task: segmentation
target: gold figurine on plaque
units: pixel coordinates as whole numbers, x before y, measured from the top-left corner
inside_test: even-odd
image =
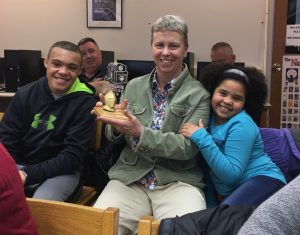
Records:
[[[113,91],[111,89],[110,92],[109,90],[105,96],[105,104],[103,108],[104,110],[112,112],[115,111],[116,96],[115,95]]]
[[[106,76],[105,75],[105,80],[110,82],[109,84],[105,83],[104,91],[106,92],[104,96],[104,106],[100,107],[94,107],[94,110],[97,116],[101,116],[114,119],[119,119],[128,120],[128,118],[124,115],[123,110],[119,109],[116,109],[115,106],[117,100],[116,95],[116,93],[119,98],[123,92],[128,79],[128,74],[127,67],[123,64],[117,62],[113,62],[108,64],[108,72]]]
[[[110,90],[105,94],[104,99],[105,105],[102,107],[94,107],[94,110],[97,116],[101,116],[109,118],[116,119],[128,120],[128,118],[124,115],[123,110],[117,109],[115,107],[116,101],[116,97],[113,91],[111,90]]]

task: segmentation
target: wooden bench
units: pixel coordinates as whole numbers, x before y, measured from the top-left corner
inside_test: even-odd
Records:
[[[92,135],[90,144],[89,149],[95,151],[99,149],[100,149],[101,139],[102,130],[103,126],[103,122],[101,121],[96,120],[95,122],[94,129]]]
[[[79,195],[72,203],[83,205],[92,206],[96,200],[99,194],[96,189],[96,188],[89,186],[83,186],[81,193]],[[95,123],[94,128],[91,139],[89,150],[95,152],[100,149],[101,139],[103,123],[102,121],[97,121],[96,119]]]
[[[98,196],[98,193],[94,187],[87,186],[83,186],[82,190],[78,197],[75,201],[71,203],[73,203],[81,205],[92,206],[96,200]]]
[[[139,220],[138,227],[138,235],[158,235],[159,228],[160,222],[159,220],[154,220],[152,216],[144,216]]]
[[[52,201],[40,199],[27,198],[27,201],[34,220],[36,222],[38,229],[40,235],[69,235],[73,234],[80,235],[117,235],[119,214],[119,209],[115,208],[108,208],[105,210],[94,208],[86,206],[63,202]]]

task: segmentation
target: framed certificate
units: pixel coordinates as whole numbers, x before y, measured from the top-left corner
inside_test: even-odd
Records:
[[[122,0],[88,0],[86,1],[87,5],[87,27],[92,28],[122,28]]]

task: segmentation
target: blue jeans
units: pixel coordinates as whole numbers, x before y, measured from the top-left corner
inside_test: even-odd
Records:
[[[255,176],[242,184],[228,196],[219,204],[224,205],[259,205],[268,198],[285,185],[286,184],[277,179],[266,176]]]

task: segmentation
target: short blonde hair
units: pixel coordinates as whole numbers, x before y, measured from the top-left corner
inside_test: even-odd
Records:
[[[187,47],[188,45],[188,27],[184,19],[178,16],[172,15],[166,15],[157,19],[153,24],[151,30],[151,45],[153,41],[153,34],[154,32],[167,31],[172,31],[180,33],[183,37],[184,42]]]

